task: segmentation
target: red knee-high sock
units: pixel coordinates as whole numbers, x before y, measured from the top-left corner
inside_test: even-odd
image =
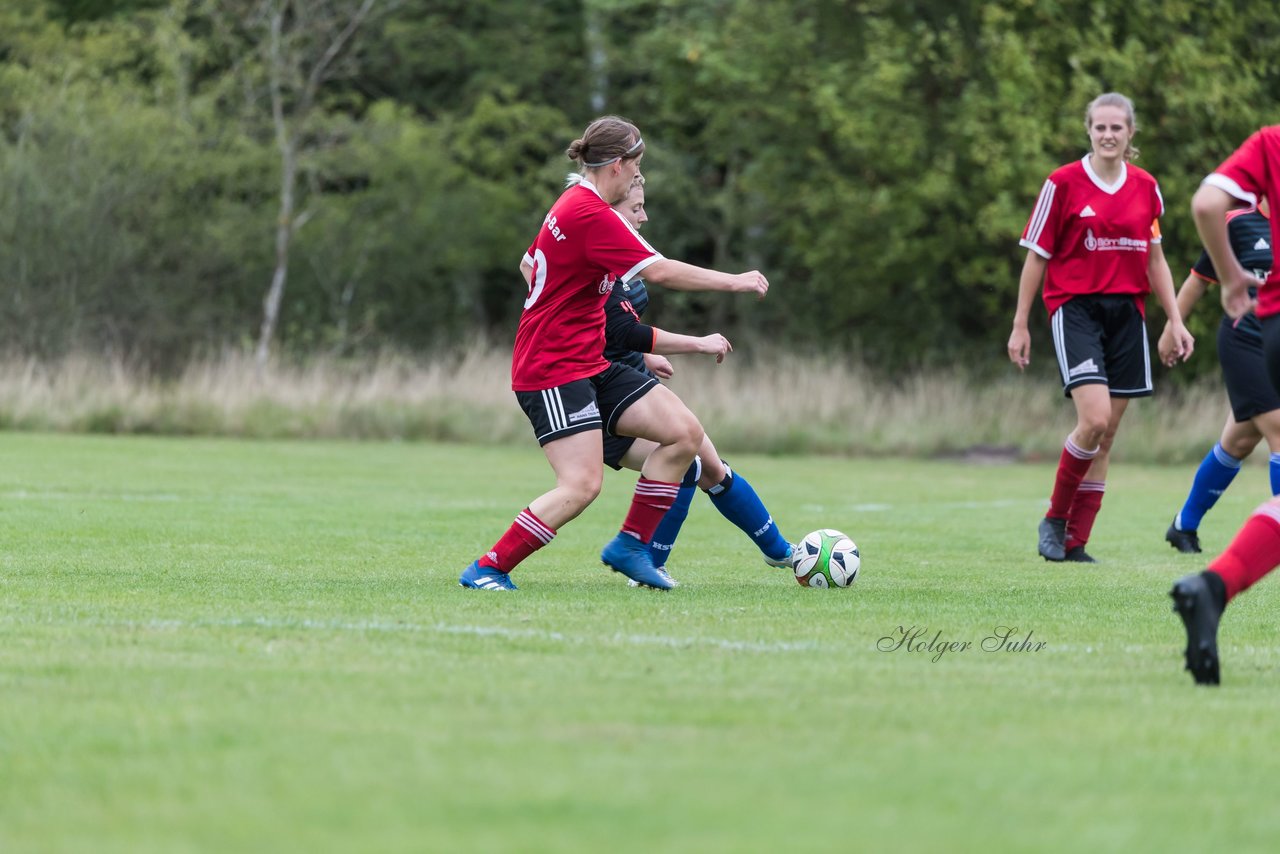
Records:
[[[1087,543],[1104,495],[1105,481],[1082,480],[1070,508],[1068,515],[1065,544],[1068,549],[1078,546],[1082,547]]]
[[[1228,601],[1251,586],[1280,564],[1280,503],[1267,503],[1258,508],[1241,529],[1223,554],[1209,564],[1208,569],[1221,577],[1226,587]]]
[[[1068,436],[1061,456],[1050,501],[1050,507],[1046,516],[1054,518],[1067,518],[1078,488],[1100,448],[1090,450],[1080,449]]]
[[[481,566],[495,568],[508,573],[517,565],[535,551],[548,544],[557,533],[535,516],[529,509],[525,508],[489,552],[477,560]]]
[[[646,543],[650,542],[658,525],[675,500],[680,486],[679,482],[666,482],[651,480],[641,475],[638,481],[632,503],[622,527],[621,531],[636,537]]]

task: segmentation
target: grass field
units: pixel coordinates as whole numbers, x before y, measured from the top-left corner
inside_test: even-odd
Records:
[[[1280,774],[1280,585],[1271,578],[1233,605],[1223,626],[1224,686],[1198,690],[1180,667],[1181,626],[1168,608],[1168,583],[1203,562],[1173,553],[1161,539],[1192,472],[1117,463],[1090,549],[1104,564],[1047,566],[1034,555],[1034,535],[1051,480],[1051,467],[805,458],[735,457],[791,538],[825,525],[847,530],[861,545],[864,573],[852,590],[806,590],[763,564],[748,542],[699,497],[670,566],[684,585],[668,595],[629,589],[594,558],[623,515],[634,477],[609,473],[601,500],[516,572],[518,594],[461,591],[456,575],[550,479],[531,441],[508,450],[444,445],[269,442],[0,434],[0,851],[182,852],[187,851],[677,852],[736,851],[1274,851],[1280,828],[1270,789]],[[1267,491],[1265,469],[1249,466],[1200,530],[1207,549],[1217,552]],[[942,654],[877,649],[902,628],[975,646]],[[1003,625],[1046,645],[1041,650],[982,652],[980,643]]]

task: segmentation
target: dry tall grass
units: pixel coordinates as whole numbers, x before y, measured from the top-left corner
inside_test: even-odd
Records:
[[[77,356],[51,364],[19,359],[0,360],[0,427],[24,430],[316,438],[423,439],[486,443],[533,442],[531,432],[508,387],[509,353],[479,344],[464,352],[428,360],[389,355],[358,363],[316,358],[301,365],[275,364],[260,376],[248,354],[232,353],[191,364],[177,379],[162,380],[127,367],[124,363]],[[721,367],[692,357],[679,360],[672,386],[699,415],[721,450],[727,452],[931,455],[968,455],[980,458],[1056,458],[1073,420],[1070,404],[1058,393],[1053,377],[1025,377],[1012,370],[995,382],[974,382],[962,371],[914,375],[903,383],[886,382],[864,367],[838,359],[805,358],[783,354],[751,361],[733,358]],[[1180,393],[1134,402],[1122,428],[1116,454],[1134,461],[1184,461],[1200,458],[1218,435],[1226,414],[1225,396],[1216,384],[1208,383]]]

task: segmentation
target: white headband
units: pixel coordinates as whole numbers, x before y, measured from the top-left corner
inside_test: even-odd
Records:
[[[584,166],[590,168],[599,168],[618,161],[632,154],[643,145],[643,140],[640,136],[635,143],[622,155],[618,156],[596,163],[588,163],[584,162]]]

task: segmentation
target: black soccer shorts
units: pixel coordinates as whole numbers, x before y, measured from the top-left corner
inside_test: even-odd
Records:
[[[1272,385],[1267,369],[1262,340],[1251,332],[1241,331],[1231,319],[1224,316],[1217,335],[1217,346],[1221,370],[1234,418],[1238,422],[1245,422],[1254,417],[1280,408],[1280,395]]]
[[[580,432],[603,429],[607,437],[613,435],[618,420],[626,409],[656,385],[658,381],[626,365],[612,363],[604,371],[591,377],[546,390],[515,392],[518,402],[529,419],[540,445]]]
[[[1144,319],[1132,295],[1088,295],[1074,297],[1052,314],[1051,325],[1060,374],[1066,396],[1070,396],[1072,388],[1088,384],[1107,384],[1111,397],[1139,397],[1151,395],[1153,390],[1150,351]]]

